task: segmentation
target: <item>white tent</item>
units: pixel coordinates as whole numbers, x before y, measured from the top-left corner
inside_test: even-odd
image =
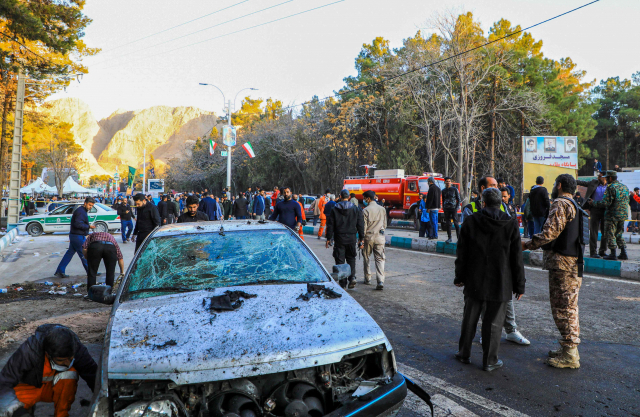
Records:
[[[68,177],[63,186],[63,192],[64,194],[71,193],[78,193],[95,194],[95,192],[80,185],[74,181],[72,177]]]
[[[44,183],[44,182],[39,176],[35,181],[28,185],[20,189],[20,192],[28,194],[35,193],[55,194],[57,191],[55,187],[51,187]]]

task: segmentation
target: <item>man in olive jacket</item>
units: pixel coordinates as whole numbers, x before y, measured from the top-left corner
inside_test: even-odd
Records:
[[[457,245],[457,257],[455,263],[455,286],[464,287],[465,303],[459,349],[456,358],[463,363],[470,363],[469,357],[478,322],[484,304],[486,308],[482,327],[483,369],[489,372],[502,366],[502,361],[498,359],[498,354],[501,334],[506,312],[506,305],[514,293],[518,301],[525,292],[525,278],[520,233],[516,219],[501,211],[501,192],[494,188],[487,188],[482,193],[483,209],[469,217],[463,223]]]

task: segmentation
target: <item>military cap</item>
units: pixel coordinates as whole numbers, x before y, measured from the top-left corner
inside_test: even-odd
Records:
[[[606,177],[616,177],[618,174],[618,172],[614,170],[607,170],[605,176]]]

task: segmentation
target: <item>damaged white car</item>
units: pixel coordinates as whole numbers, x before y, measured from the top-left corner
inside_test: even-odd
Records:
[[[122,417],[144,416],[193,417],[217,416],[222,417],[393,416],[402,405],[410,382],[397,372],[392,347],[382,331],[368,313],[337,284],[304,242],[288,228],[276,223],[233,221],[222,224],[213,222],[180,224],[160,228],[148,237],[134,259],[115,296],[109,297],[110,288],[103,286],[92,287],[91,298],[114,303],[105,338],[98,383],[90,415]],[[333,278],[350,273],[347,265],[337,268]]]

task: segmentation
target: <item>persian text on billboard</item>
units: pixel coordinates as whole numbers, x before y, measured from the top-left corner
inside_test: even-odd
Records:
[[[576,136],[530,136],[528,137],[523,137],[523,159],[525,163],[531,163],[573,169],[578,169],[578,153],[577,149],[578,141]]]

